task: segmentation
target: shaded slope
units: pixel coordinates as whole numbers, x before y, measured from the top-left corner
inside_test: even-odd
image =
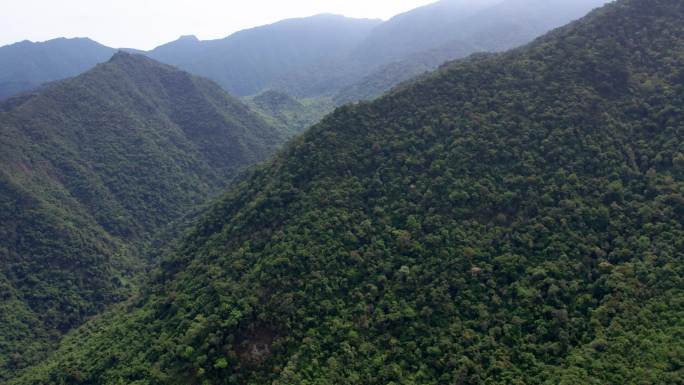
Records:
[[[59,336],[109,304],[130,294],[135,270],[144,265],[140,250],[154,233],[224,187],[240,170],[266,157],[282,139],[276,131],[213,83],[143,57],[119,53],[109,61],[78,77],[53,84],[32,95],[7,101],[0,111],[0,240],[0,279],[3,295],[9,302],[3,310],[3,325],[0,331],[0,377],[41,358]]]
[[[98,63],[105,62],[111,57],[115,50],[86,38],[68,39],[60,38],[39,43],[25,41],[6,46],[0,47],[0,99],[36,88],[43,83],[72,77],[92,68]]]
[[[82,328],[65,342],[59,356],[32,370],[14,384],[204,383],[209,384],[577,384],[674,384],[682,382],[684,240],[684,108],[684,4],[677,0],[622,0],[521,50],[453,63],[432,76],[371,103],[339,109],[228,194],[201,223],[179,252],[166,258],[155,282],[138,301]],[[618,353],[635,340],[639,346]]]

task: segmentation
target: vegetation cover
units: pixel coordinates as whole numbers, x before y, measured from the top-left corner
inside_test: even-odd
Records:
[[[40,360],[54,346],[61,335],[110,304],[125,298],[135,289],[137,276],[146,264],[143,248],[156,234],[220,191],[244,168],[268,156],[282,140],[283,135],[213,83],[143,57],[119,52],[109,61],[78,77],[53,84],[35,93],[8,100],[0,107],[0,293],[0,382],[15,371]]]
[[[198,224],[179,249],[165,257],[151,283],[137,299],[107,313],[71,334],[52,358],[28,370],[10,384],[426,384],[684,384],[684,4],[679,0],[621,0],[515,51],[450,63],[433,75],[372,102],[340,108],[227,193]]]

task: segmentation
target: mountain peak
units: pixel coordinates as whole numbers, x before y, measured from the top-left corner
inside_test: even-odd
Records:
[[[118,64],[145,63],[154,63],[162,66],[163,64],[155,61],[142,54],[131,52],[124,50],[119,50],[109,59],[108,63]]]
[[[110,61],[122,60],[125,59],[132,57],[134,54],[131,53],[123,50],[118,50],[118,51],[114,53],[115,54],[111,57]]]
[[[175,41],[182,42],[199,42],[200,40],[194,35],[182,35]]]

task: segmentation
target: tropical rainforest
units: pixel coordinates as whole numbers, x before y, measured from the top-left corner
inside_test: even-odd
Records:
[[[342,106],[284,146],[276,155],[237,179],[182,236],[182,240],[160,255],[136,294],[101,313],[67,335],[53,355],[15,374],[8,384],[18,385],[329,384],[424,384],[599,385],[684,384],[684,3],[679,0],[617,0],[520,48],[497,54],[479,54],[443,65],[439,70],[402,85],[374,101]],[[273,93],[255,101],[263,107],[296,104]],[[89,213],[100,227],[117,229],[106,210]],[[144,227],[150,208],[133,206],[131,216]],[[6,289],[6,305],[19,298]]]

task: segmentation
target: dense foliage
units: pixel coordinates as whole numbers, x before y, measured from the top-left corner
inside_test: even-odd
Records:
[[[245,105],[227,95],[215,84],[145,58],[121,53],[109,61],[76,78],[57,83],[29,96],[8,100],[0,110],[0,249],[0,381],[12,372],[42,358],[62,334],[108,305],[131,294],[136,274],[144,264],[142,249],[154,234],[218,192],[242,169],[268,156],[282,139],[280,133],[251,112]]]
[[[684,384],[684,4],[679,0],[621,0],[520,50],[453,63],[431,76],[371,103],[341,108],[297,140],[271,162],[235,187],[209,212],[180,249],[165,258],[150,287],[137,300],[108,313],[69,336],[55,357],[28,371],[12,384],[431,384],[621,384]]]
[[[60,38],[40,43],[25,41],[10,45],[0,47],[0,99],[33,89],[46,82],[54,81],[77,75],[92,68],[98,63],[105,62],[114,54],[115,50],[88,39],[81,38],[71,39]]]

